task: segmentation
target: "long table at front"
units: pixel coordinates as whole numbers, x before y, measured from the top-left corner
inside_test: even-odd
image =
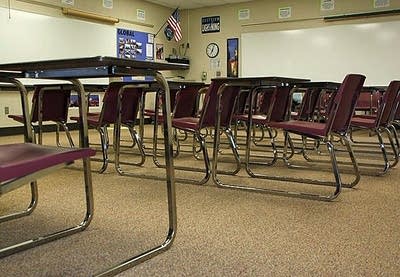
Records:
[[[164,103],[170,103],[169,87],[168,83],[160,71],[167,70],[185,70],[189,68],[188,65],[168,63],[162,63],[143,61],[139,61],[110,57],[96,56],[98,57],[37,61],[4,64],[0,64],[0,82],[9,83],[14,84],[20,92],[22,108],[25,121],[25,127],[24,132],[25,142],[32,142],[32,131],[30,127],[29,105],[27,98],[27,88],[18,80],[22,78],[45,79],[51,79],[66,80],[72,83],[78,93],[79,101],[80,105],[79,112],[81,119],[79,129],[79,143],[80,147],[89,147],[87,116],[87,99],[85,95],[84,87],[79,79],[86,78],[116,77],[129,76],[154,76],[160,87],[164,90],[163,99]],[[168,210],[169,224],[165,241],[157,246],[132,257],[100,273],[99,276],[107,276],[114,275],[148,259],[166,250],[171,246],[176,234],[177,224],[174,171],[172,155],[172,137],[170,112],[170,105],[163,105],[164,125],[164,137],[166,164],[166,178],[168,205]],[[92,187],[88,188],[91,196],[90,203],[93,203],[93,198]]]

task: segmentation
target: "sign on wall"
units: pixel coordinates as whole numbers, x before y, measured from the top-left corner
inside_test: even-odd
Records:
[[[203,34],[206,33],[220,32],[220,16],[212,16],[208,17],[202,17],[201,20],[201,31]]]
[[[154,61],[154,34],[148,33],[125,29],[117,28],[117,57],[128,59],[131,59],[143,61]],[[153,80],[153,76],[137,77],[125,76],[122,81],[126,82],[145,79],[146,80]]]
[[[131,30],[117,28],[117,57],[130,59],[141,60],[153,60],[153,53],[154,35],[149,33],[142,32]]]
[[[323,11],[327,11],[334,10],[334,4],[335,4],[334,0],[321,0],[320,6],[320,10]]]

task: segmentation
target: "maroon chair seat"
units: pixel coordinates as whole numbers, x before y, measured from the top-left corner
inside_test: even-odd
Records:
[[[288,120],[290,121],[278,122],[274,122],[272,121],[268,123],[269,127],[279,129],[285,129],[285,132],[286,131],[302,135],[303,134],[307,132],[307,135],[312,138],[317,139],[323,138],[326,134],[326,124],[318,122],[311,122],[300,120]]]
[[[376,127],[376,116],[370,116],[366,117],[362,116],[353,116],[351,123],[354,126],[362,126],[365,128],[372,128]]]
[[[253,91],[251,107],[255,107],[251,116],[252,124],[252,142],[254,145],[267,147],[272,149],[271,153],[267,153],[267,151],[262,151],[265,156],[265,161],[271,158],[270,162],[265,162],[265,165],[272,165],[277,161],[278,153],[274,140],[270,140],[277,135],[276,131],[270,127],[270,123],[277,122],[286,121],[290,112],[291,94],[292,90],[290,86],[266,86],[262,87],[258,87]],[[249,125],[249,115],[240,115],[236,117],[239,119]],[[268,134],[268,138],[267,143],[263,143],[266,133]],[[256,130],[260,130],[260,134],[256,139]],[[246,141],[246,147],[250,147],[249,146]],[[261,98],[261,102],[257,101]],[[256,154],[260,156],[260,153]]]
[[[395,166],[399,160],[399,151],[398,140],[396,130],[393,125],[400,101],[400,81],[391,81],[385,92],[383,93],[382,100],[375,115],[354,115],[351,121],[352,132],[352,136],[357,129],[367,129],[377,135],[378,141],[378,145],[383,157],[383,169],[376,174],[380,175],[385,174],[389,168]],[[382,135],[386,134],[388,138],[394,158],[394,162],[390,164]],[[366,142],[357,141],[353,139],[354,144],[364,146]],[[366,151],[358,151],[360,154]],[[372,145],[369,141],[367,145]],[[370,153],[370,149],[366,150]]]
[[[41,117],[42,122],[47,121],[55,122],[57,126],[56,133],[56,142],[58,146],[61,146],[59,139],[59,126],[62,126],[64,130],[70,145],[72,148],[74,144],[68,128],[66,124],[67,123],[70,99],[71,89],[67,89],[62,87],[46,86],[36,86],[32,99],[31,123],[39,123],[39,111],[42,111]],[[23,115],[11,115],[8,115],[8,117],[20,123],[24,123],[24,119]],[[42,133],[41,126],[39,126],[39,144],[42,144]],[[33,124],[31,128],[35,131]],[[40,102],[41,108],[38,106]]]
[[[0,145],[0,196],[10,192],[22,186],[30,184],[31,190],[31,198],[29,206],[23,210],[6,214],[0,216],[0,223],[30,215],[36,207],[38,202],[38,195],[37,180],[42,177],[71,164],[76,160],[82,159],[83,163],[86,210],[83,220],[71,227],[48,234],[38,236],[30,239],[0,248],[0,258],[52,241],[65,236],[74,234],[87,228],[90,223],[93,216],[93,195],[90,168],[90,164],[88,158],[94,155],[95,151],[89,148],[66,148],[51,146],[46,146],[30,143],[19,143],[15,144]]]
[[[161,96],[162,91],[158,90],[156,94],[156,100],[155,98],[156,103],[155,104],[156,108],[155,109],[144,109],[144,115],[153,118],[156,114],[156,110],[157,108],[157,114],[160,116],[162,116],[162,114],[158,108],[161,107],[162,103],[162,94]],[[179,89],[174,88],[170,88],[170,107],[171,111],[173,111],[176,101],[176,95],[179,90]]]
[[[372,91],[362,91],[357,101],[355,110],[358,111],[362,111],[370,113],[368,114],[372,114],[376,113],[379,107],[380,97],[380,92],[378,91],[370,92]]]
[[[196,181],[188,179],[183,180],[177,179],[179,181],[188,182],[198,184],[203,184],[207,182],[211,176],[211,167],[208,152],[206,145],[206,138],[201,134],[201,130],[215,126],[217,115],[217,103],[220,103],[221,114],[220,121],[221,130],[225,133],[229,140],[230,146],[233,152],[236,164],[236,168],[231,172],[225,172],[228,174],[236,174],[240,169],[240,162],[233,136],[230,126],[235,108],[237,98],[242,86],[226,85],[223,79],[214,79],[208,88],[204,98],[203,109],[202,107],[200,117],[195,116],[178,118],[172,118],[172,127],[187,132],[192,133],[197,141],[199,142],[201,151],[203,152],[204,169],[195,169],[191,167],[176,167],[174,169],[190,171],[200,171],[205,173],[202,179]]]
[[[200,123],[200,118],[194,117],[180,117],[182,118],[177,118],[173,120],[174,122],[174,127],[176,128],[185,130],[193,132],[199,129]]]
[[[318,100],[320,96],[323,89],[321,88],[308,88],[304,94],[303,98],[302,99],[299,111],[295,116],[294,120],[295,119],[299,120],[312,121],[314,120],[314,114],[317,106]]]
[[[44,169],[63,163],[67,165],[74,162],[75,160],[95,155],[95,150],[88,148],[66,148],[46,146],[41,146],[36,144],[26,143],[22,143],[18,144],[14,144],[0,145],[0,182],[4,182],[12,179],[31,174]]]
[[[145,161],[145,155],[141,139],[134,128],[138,114],[139,107],[143,92],[143,88],[130,83],[118,82],[111,82],[107,88],[103,98],[103,103],[101,112],[88,114],[87,120],[88,122],[88,126],[93,127],[97,130],[100,136],[102,157],[101,161],[102,165],[99,171],[101,173],[105,171],[109,162],[108,154],[109,142],[107,129],[109,125],[114,125],[114,128],[118,127],[118,133],[114,133],[115,161],[116,170],[121,174],[123,174],[119,160],[120,154],[120,127],[123,126],[127,127],[133,140],[139,151],[140,159],[137,163],[126,162],[127,165],[142,165]],[[72,120],[80,121],[80,117],[71,117]]]
[[[331,103],[325,118],[324,122],[313,122],[301,120],[277,121],[269,121],[265,123],[272,128],[281,129],[284,133],[284,138],[283,159],[288,167],[292,166],[287,157],[288,147],[290,139],[290,133],[298,134],[305,138],[317,139],[320,143],[326,143],[329,154],[331,158],[332,172],[336,181],[320,180],[305,178],[300,178],[293,176],[278,176],[260,173],[263,168],[251,166],[259,164],[250,161],[250,150],[249,146],[246,151],[246,170],[249,175],[254,178],[278,180],[286,182],[305,183],[320,185],[329,185],[335,187],[334,193],[327,195],[321,195],[313,193],[273,189],[268,189],[252,188],[252,189],[281,195],[302,197],[321,200],[330,201],[334,199],[340,194],[342,186],[351,187],[355,186],[358,182],[360,178],[357,161],[355,159],[351,146],[350,141],[347,136],[349,130],[351,118],[354,112],[356,102],[364,82],[365,76],[357,74],[349,74],[344,79],[340,87],[336,93],[331,96]],[[334,146],[335,140],[332,140],[334,136],[340,137],[341,141],[345,144],[352,163],[354,174],[354,180],[346,184],[342,182],[339,169],[336,159]],[[248,145],[251,143],[251,136],[248,136]],[[250,123],[248,128],[252,128]]]
[[[191,118],[196,117],[198,106],[199,96],[204,86],[203,84],[188,84],[182,86],[175,94],[175,100],[174,105],[171,110],[172,110],[172,118],[176,119],[181,118]],[[153,139],[153,161],[157,166],[161,165],[157,157],[161,155],[158,150],[158,125],[164,122],[164,117],[161,113],[157,113],[157,117],[153,116],[154,120]],[[175,132],[175,137],[176,149],[174,157],[178,156],[181,150],[181,142],[187,140],[187,132],[183,138],[178,136],[177,132]],[[156,109],[159,110],[159,105],[156,105]]]
[[[92,113],[87,115],[87,121],[90,126],[97,126],[99,122],[100,117],[100,113],[94,114]],[[71,116],[70,119],[75,121],[79,121],[80,119],[80,117],[78,116]]]

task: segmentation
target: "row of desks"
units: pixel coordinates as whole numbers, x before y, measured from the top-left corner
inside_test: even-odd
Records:
[[[185,70],[189,68],[188,65],[129,60],[117,58],[100,56],[86,58],[25,62],[0,65],[0,82],[13,84],[17,87],[21,95],[21,99],[22,109],[25,120],[25,142],[33,142],[29,111],[29,107],[26,88],[18,79],[23,78],[68,80],[74,87],[74,90],[78,92],[79,102],[79,112],[81,119],[79,129],[79,147],[89,147],[88,129],[87,120],[87,99],[85,95],[84,87],[79,79],[84,78],[116,77],[129,76],[154,76],[157,83],[165,92],[163,95],[165,103],[169,103],[169,86],[167,81],[160,71],[165,70]],[[165,240],[159,245],[132,257],[106,270],[99,275],[107,276],[114,275],[127,269],[166,250],[171,246],[176,234],[177,224],[175,191],[174,170],[172,155],[172,142],[171,121],[169,116],[171,113],[169,105],[163,105],[163,114],[167,120],[164,121],[165,155],[167,157],[166,170],[166,180],[168,204],[168,210],[169,224]]]
[[[89,147],[87,116],[87,100],[85,96],[85,90],[80,79],[85,78],[136,76],[154,76],[155,81],[139,81],[143,83],[147,83],[150,87],[163,89],[163,103],[170,103],[170,95],[169,91],[171,87],[183,83],[178,81],[172,81],[168,82],[160,71],[167,70],[187,70],[189,65],[179,64],[139,61],[110,57],[98,57],[27,62],[7,64],[0,64],[0,82],[14,84],[20,90],[23,113],[25,117],[25,142],[32,142],[32,132],[30,126],[29,105],[27,99],[27,88],[18,80],[22,78],[66,80],[70,82],[78,93],[80,106],[79,113],[81,118],[79,138],[80,138],[80,147]],[[170,247],[175,237],[177,226],[174,169],[172,154],[171,109],[170,105],[163,105],[164,127],[166,167],[166,179],[169,223],[166,240],[159,245],[124,261],[105,271],[105,275],[118,273],[154,256]],[[220,78],[223,83],[238,84],[246,86],[275,85],[295,85],[301,87],[323,87],[329,89],[337,89],[341,83],[319,82],[311,82],[307,79],[292,78],[273,76],[268,77],[240,78]]]

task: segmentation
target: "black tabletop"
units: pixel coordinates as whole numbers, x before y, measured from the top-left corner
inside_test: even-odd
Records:
[[[154,75],[155,71],[170,70],[184,70],[189,69],[189,66],[184,64],[166,63],[146,61],[141,61],[112,57],[97,56],[94,57],[66,59],[48,60],[14,63],[4,64],[0,64],[0,71],[11,71],[23,73],[24,77],[33,78],[79,78],[102,77],[137,75]]]
[[[317,82],[308,82],[296,83],[296,87],[301,88],[314,88],[331,89],[337,89],[340,87],[341,83],[337,82],[324,81],[321,81]]]
[[[236,83],[250,85],[268,85],[273,84],[271,85],[284,84],[293,84],[305,82],[309,82],[310,80],[308,79],[296,78],[277,76],[262,76],[260,77],[225,77],[213,78],[212,81],[217,80],[215,81],[221,80],[228,83]]]

